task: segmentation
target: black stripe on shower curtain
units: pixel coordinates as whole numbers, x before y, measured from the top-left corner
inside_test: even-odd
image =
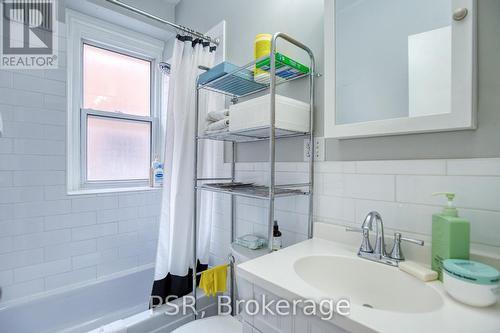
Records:
[[[164,279],[154,281],[152,292],[152,296],[151,300],[150,307],[155,307],[164,304],[168,300],[172,301],[174,296],[179,298],[186,295],[190,294],[193,290],[193,272],[191,268],[186,276],[181,276],[173,275],[169,273]],[[197,267],[197,272],[203,271],[207,269],[208,265],[201,264],[198,260]],[[200,276],[197,276],[197,285],[199,284]]]
[[[154,308],[163,304],[168,300],[172,301],[174,297],[181,297],[190,294],[193,290],[193,270],[190,268],[187,275],[183,276],[179,276],[168,273],[164,279],[160,280],[155,280],[152,289],[150,307]],[[209,51],[212,52],[216,51],[216,46],[211,46],[199,38],[193,40],[192,36],[185,36],[177,35],[176,38],[182,42],[191,41],[193,47],[200,42],[205,47],[210,47]],[[201,264],[198,260],[197,265],[197,272],[201,272],[207,269],[209,265]],[[199,284],[200,276],[197,276],[196,283]]]

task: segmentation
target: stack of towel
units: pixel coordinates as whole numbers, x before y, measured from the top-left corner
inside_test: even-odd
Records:
[[[229,112],[228,108],[223,110],[211,111],[207,113],[207,117],[206,119],[207,123],[206,130],[207,132],[224,130],[228,128],[229,126]]]

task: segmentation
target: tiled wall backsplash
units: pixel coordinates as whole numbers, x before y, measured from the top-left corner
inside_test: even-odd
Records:
[[[433,197],[431,193],[441,191],[452,191],[457,193],[456,203],[461,215],[471,220],[471,239],[475,247],[481,247],[500,252],[500,157],[489,159],[435,160],[368,161],[350,162],[316,162],[315,174],[314,220],[341,225],[360,226],[366,214],[372,210],[380,211],[387,230],[396,230],[429,240],[431,232],[431,215],[440,211],[446,200],[441,197]],[[308,203],[306,197],[278,198],[276,204],[276,217],[282,230],[285,245],[290,245],[307,238],[307,221]],[[253,199],[237,199],[237,234],[241,235],[249,232],[266,235],[267,202]],[[225,259],[229,249],[221,244],[227,244],[230,238],[228,212],[229,200],[221,195],[217,195],[220,221],[216,223],[212,237],[212,255],[213,263],[220,263]],[[307,181],[307,163],[277,163],[277,183],[295,183]],[[253,181],[260,183],[268,182],[267,163],[237,163],[237,180]]]
[[[316,219],[334,223],[360,224],[367,212],[374,209],[381,213],[388,228],[430,237],[431,231],[431,215],[436,212],[440,212],[446,201],[443,197],[432,197],[433,192],[451,191],[457,194],[455,202],[462,216],[471,220],[471,239],[473,243],[495,246],[500,246],[500,175],[500,159],[470,159],[468,160],[428,160],[347,162],[338,164],[326,162],[318,164],[317,181],[318,185],[315,211]],[[344,208],[341,215],[332,214],[328,207],[336,206],[341,201]]]
[[[4,135],[0,139],[0,286],[2,290],[1,302],[5,302],[77,283],[91,282],[110,274],[131,270],[154,263],[160,205],[160,191],[113,194],[67,196],[66,191],[66,122],[67,114],[66,95],[65,38],[63,34],[59,42],[59,70],[0,70],[0,110],[4,123]],[[61,25],[60,32],[65,33],[65,27]]]

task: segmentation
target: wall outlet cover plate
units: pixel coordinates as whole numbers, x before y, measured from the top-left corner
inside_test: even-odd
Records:
[[[317,161],[325,161],[325,138],[323,137],[315,137],[314,140],[314,160]]]
[[[305,140],[304,138],[303,155],[303,159],[306,163],[307,162],[311,159],[310,140],[309,137],[308,139],[307,137]]]
[[[325,138],[323,137],[315,137],[314,140],[314,144],[312,153],[314,156],[314,160],[317,161],[325,161]],[[310,143],[310,139],[304,139],[304,161],[309,161],[311,157]]]

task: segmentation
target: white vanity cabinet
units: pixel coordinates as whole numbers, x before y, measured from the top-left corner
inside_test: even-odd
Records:
[[[294,318],[294,332],[299,333],[299,332],[310,333],[346,333],[349,332],[327,321],[325,321],[318,317],[307,316],[299,312]]]
[[[282,315],[264,315],[260,312],[254,315],[250,315],[244,311],[240,309],[239,313],[239,317],[242,321],[243,325],[243,333],[346,333],[349,332],[331,323],[316,316],[308,316],[299,311],[294,315],[280,316]],[[251,299],[256,300],[260,303],[264,294],[267,300],[277,300],[282,299],[271,292],[260,287],[246,280],[239,278],[237,284],[239,299],[247,301]],[[251,307],[252,311],[255,308]]]

